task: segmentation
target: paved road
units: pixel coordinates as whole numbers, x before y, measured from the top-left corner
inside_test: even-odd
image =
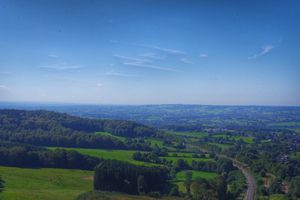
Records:
[[[255,179],[254,178],[249,171],[245,165],[244,167],[244,164],[237,161],[233,160],[234,164],[237,168],[241,170],[241,171],[244,175],[246,177],[246,181],[248,186],[246,193],[244,197],[244,200],[254,200],[255,195],[256,187]]]
[[[218,156],[227,158],[232,160],[234,165],[235,166],[243,173],[246,178],[247,186],[248,187],[246,193],[244,197],[244,200],[253,200],[255,199],[256,183],[254,178],[250,172],[247,168],[247,166],[243,163],[236,160],[230,157],[220,154],[218,154]]]

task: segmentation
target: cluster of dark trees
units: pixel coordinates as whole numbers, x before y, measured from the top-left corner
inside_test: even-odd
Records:
[[[166,149],[164,148],[160,148],[156,145],[157,146],[154,146],[150,152],[142,152],[138,151],[134,153],[132,157],[134,160],[147,162],[161,164],[171,164],[171,162],[169,162],[165,159],[161,159],[160,156],[167,156],[168,154]]]
[[[94,189],[97,190],[115,191],[124,192],[130,194],[144,194],[154,192],[158,192],[162,191],[166,183],[168,177],[168,173],[166,169],[161,167],[153,167],[139,166],[131,164],[127,162],[120,161],[114,160],[103,160],[96,168],[94,178]]]
[[[3,166],[26,167],[37,168],[41,167],[62,168],[77,169],[81,169],[92,170],[101,160],[95,157],[80,154],[76,151],[68,151],[59,149],[55,150],[38,150],[34,147],[18,146],[13,147],[0,147],[0,165]]]
[[[221,173],[225,172],[227,173],[231,171],[236,169],[236,167],[234,167],[232,162],[230,159],[224,158],[216,158],[216,160],[214,161],[199,161],[193,160],[190,166],[186,161],[182,159],[179,159],[175,162],[173,166],[175,170],[175,171],[188,170],[192,170],[203,171]]]
[[[192,195],[192,199],[195,200],[201,200],[205,199],[212,200],[229,200],[228,194],[227,191],[227,186],[225,178],[222,176],[220,176],[210,181],[208,180],[199,178],[192,182],[190,186],[190,194]]]
[[[162,159],[160,159],[158,155],[152,152],[135,152],[132,156],[133,159],[139,161],[154,163],[160,164],[161,162],[162,164]]]
[[[0,175],[0,191],[1,193],[4,187],[4,182],[2,178],[1,177]]]
[[[41,146],[52,146],[73,147],[94,148],[117,149],[126,149],[149,150],[149,145],[145,144],[125,143],[117,138],[104,135],[96,135],[95,132],[99,131],[103,131],[111,133],[115,135],[127,137],[138,137],[151,136],[156,134],[157,130],[131,121],[113,120],[106,120],[86,119],[72,116],[65,114],[41,110],[37,111],[11,110],[0,110],[0,140],[23,143]]]
[[[232,192],[227,190],[227,185],[228,183],[227,181],[228,179],[231,185],[234,181],[233,180],[229,180],[228,178],[227,174],[221,175],[211,180],[209,180],[201,178],[197,178],[194,180],[192,180],[192,171],[186,171],[185,174],[184,186],[186,190],[185,198],[183,199],[198,200],[229,200],[236,199],[236,197],[231,193]],[[178,190],[178,186],[176,184],[170,191],[169,196],[183,196],[183,194]]]
[[[233,170],[226,174],[226,182],[228,187],[228,191],[227,194],[229,199],[239,199],[240,195],[244,192],[246,191],[247,187],[246,183],[246,179],[242,172],[238,170]]]

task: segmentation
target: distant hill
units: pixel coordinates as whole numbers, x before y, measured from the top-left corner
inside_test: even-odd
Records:
[[[111,148],[124,149],[129,146],[117,138],[106,135],[96,135],[95,132],[101,131],[108,132],[115,135],[130,138],[148,136],[156,134],[156,129],[130,121],[118,120],[110,120],[88,119],[55,112],[42,110],[30,111],[22,110],[4,109],[0,111],[0,140],[23,143],[41,146],[56,146],[75,147],[98,148],[104,148],[113,149]]]
[[[167,128],[181,131],[182,130],[192,131],[190,130],[204,131],[211,128],[228,129],[247,128],[249,131],[252,127],[269,128],[287,128],[299,131],[300,129],[300,107],[276,106],[226,106],[204,105],[180,105],[182,104],[164,105],[85,105],[63,104],[32,104],[28,103],[24,104],[20,103],[0,103],[0,108],[15,108],[32,110],[41,109],[49,110],[66,113],[77,116],[90,118],[105,119],[130,120],[144,124],[161,128]]]

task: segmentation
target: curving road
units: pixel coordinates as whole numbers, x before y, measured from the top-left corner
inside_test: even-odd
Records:
[[[239,162],[235,160],[233,160],[234,166],[235,166],[243,173],[246,178],[246,180],[248,187],[246,193],[244,197],[244,200],[254,200],[255,197],[256,185],[254,177],[253,177],[247,168],[244,164]]]
[[[247,167],[247,165],[241,162],[236,160],[233,158],[226,156],[227,155],[218,154],[218,156],[227,158],[232,160],[233,161],[233,165],[239,169],[242,172],[246,179],[247,186],[247,190],[246,192],[243,200],[253,200],[255,199],[256,183],[254,178],[251,173]]]

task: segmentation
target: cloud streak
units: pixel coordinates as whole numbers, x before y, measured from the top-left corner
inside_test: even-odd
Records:
[[[194,63],[190,61],[190,60],[186,58],[182,58],[179,60],[183,63],[188,64],[192,64]]]
[[[138,46],[149,48],[160,51],[170,54],[179,55],[186,55],[187,53],[181,50],[175,49],[166,48],[158,46],[153,45],[149,45],[135,44]]]
[[[158,55],[154,53],[150,52],[151,53],[145,53],[138,56],[148,59],[159,60],[161,60],[165,58],[165,56]]]
[[[115,53],[114,57],[124,60],[129,61],[136,62],[140,63],[151,62],[150,60],[141,58],[130,57],[116,54]]]
[[[3,90],[10,90],[8,89],[10,88],[5,85],[0,85],[0,89]]]
[[[273,45],[266,45],[262,47],[261,46],[261,51],[257,54],[251,55],[253,56],[248,57],[248,59],[255,59],[261,56],[268,54],[271,50],[275,48]]]
[[[103,87],[103,84],[101,83],[97,83],[96,86],[99,87]]]
[[[107,76],[111,76],[126,77],[137,77],[137,75],[132,74],[128,74],[116,72],[112,70],[113,71],[106,72],[105,75]]]
[[[54,58],[58,58],[60,56],[53,54],[49,54],[48,57]]]
[[[40,68],[47,69],[62,71],[65,70],[70,70],[84,68],[84,66],[80,65],[69,64],[65,63],[59,63],[55,64],[48,65],[42,66],[40,66]]]
[[[125,62],[122,64],[129,66],[144,68],[153,69],[162,71],[173,72],[179,72],[181,71],[172,68],[157,66],[159,65],[153,65],[141,63],[140,63]]]
[[[208,55],[206,54],[200,54],[200,56],[198,57],[203,58],[208,58]]]

